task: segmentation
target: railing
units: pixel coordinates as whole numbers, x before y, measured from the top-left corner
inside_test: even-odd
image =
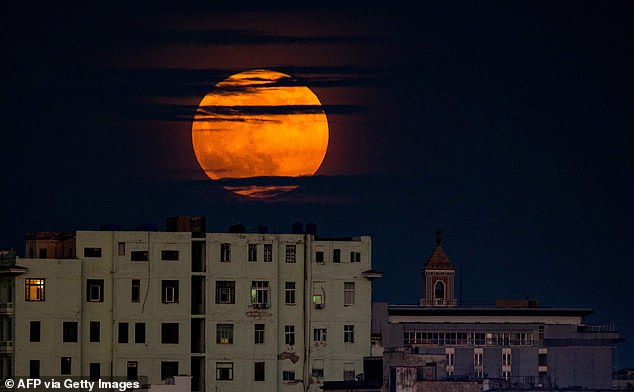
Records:
[[[0,341],[0,353],[8,353],[13,351],[13,347],[14,343],[13,341]]]
[[[579,326],[578,331],[581,332],[595,332],[593,333],[602,332],[617,332],[613,323],[608,323],[604,324],[590,324]]]
[[[0,304],[0,314],[12,314],[14,311],[14,304],[12,303],[3,303],[5,304]]]

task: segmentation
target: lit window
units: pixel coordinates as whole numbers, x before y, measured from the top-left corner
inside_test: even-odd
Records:
[[[347,343],[354,343],[354,325],[344,325],[344,342]]]
[[[349,306],[354,304],[355,296],[355,283],[353,282],[345,282],[344,285],[344,304],[345,306]]]
[[[45,301],[45,279],[25,279],[25,301],[35,302],[40,301]]]
[[[248,260],[249,262],[253,262],[257,261],[257,244],[249,244],[248,247]]]
[[[233,344],[233,331],[234,327],[233,324],[217,324],[216,333],[216,344]]]
[[[251,292],[251,302],[254,308],[269,308],[269,281],[252,281]]]
[[[218,362],[216,365],[216,380],[233,380],[233,363],[231,362]]]
[[[288,263],[295,263],[296,261],[296,246],[294,245],[286,245],[286,255],[285,262]]]
[[[235,303],[235,281],[216,281],[216,304],[231,304]]]

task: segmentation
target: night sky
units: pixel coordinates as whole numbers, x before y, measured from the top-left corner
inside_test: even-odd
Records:
[[[374,283],[374,301],[416,304],[422,292],[421,269],[434,248],[434,230],[443,230],[443,248],[460,271],[463,300],[538,299],[543,306],[586,307],[596,309],[590,323],[612,322],[628,341],[617,346],[617,367],[634,366],[634,153],[634,55],[634,2],[438,2],[412,3],[244,2],[159,6],[101,4],[11,8],[3,10],[3,100],[0,229],[0,247],[14,247],[23,256],[25,231],[97,229],[104,223],[117,223],[131,231],[137,224],[153,223],[163,230],[167,216],[206,215],[208,231],[226,231],[230,224],[241,223],[249,229],[267,225],[270,232],[290,232],[293,222],[316,222],[318,235],[325,237],[372,235],[373,267],[386,275]],[[311,88],[323,103],[330,125],[330,141],[324,162],[315,177],[295,179],[301,188],[269,200],[252,200],[224,190],[222,181],[209,181],[198,165],[191,145],[191,119],[200,100],[213,85],[234,73],[263,68],[287,73]]]

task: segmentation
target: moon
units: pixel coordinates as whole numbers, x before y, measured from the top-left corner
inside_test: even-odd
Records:
[[[192,124],[192,144],[198,163],[206,175],[212,180],[229,179],[242,179],[256,177],[294,177],[314,175],[323,162],[328,146],[329,133],[327,117],[318,98],[308,87],[297,84],[294,78],[281,72],[259,69],[235,74],[220,82],[203,98],[197,108]],[[248,197],[265,197],[292,189],[297,186],[252,186],[224,187],[234,192]]]

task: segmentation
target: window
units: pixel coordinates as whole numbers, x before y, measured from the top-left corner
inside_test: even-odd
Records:
[[[286,325],[285,328],[285,344],[288,345],[295,345],[295,333],[294,326],[292,325]]]
[[[269,286],[268,281],[252,281],[251,294],[251,302],[254,308],[269,308]]]
[[[125,255],[125,242],[119,242],[118,245],[118,255]]]
[[[355,283],[353,282],[345,282],[344,285],[344,306],[350,306],[354,304],[355,296]]]
[[[138,362],[136,361],[128,361],[127,364],[127,380],[138,380]]]
[[[179,323],[161,323],[161,343],[166,344],[178,344],[179,340]]]
[[[162,361],[161,364],[161,380],[165,380],[168,378],[173,378],[173,377],[178,375],[178,362],[176,361]]]
[[[283,371],[282,373],[282,377],[283,381],[295,381],[295,371]]]
[[[100,322],[98,321],[90,321],[89,341],[92,342],[100,342]]]
[[[296,261],[296,246],[294,245],[286,245],[286,253],[285,262],[288,263],[295,263]]]
[[[265,332],[265,324],[255,324],[254,333],[254,343],[257,344],[264,344]]]
[[[89,380],[92,381],[96,381],[100,379],[100,363],[90,363],[89,366]]]
[[[324,369],[323,360],[319,359],[316,359],[313,361],[312,374],[313,377],[322,378],[324,377]]]
[[[132,251],[131,254],[131,261],[148,261],[149,257],[149,252],[147,251]]]
[[[173,303],[179,303],[179,280],[162,280],[162,303],[166,304]]]
[[[131,283],[131,301],[132,303],[136,303],[140,302],[140,280],[138,279],[133,279]]]
[[[118,325],[118,343],[128,343],[128,323],[126,322],[120,322]]]
[[[265,381],[265,362],[255,362],[254,365],[254,381]]]
[[[509,380],[510,376],[510,371],[503,371],[502,375],[505,380]]]
[[[47,257],[47,249],[45,248],[40,248],[39,253],[39,258],[42,259],[46,259]]]
[[[221,243],[221,248],[220,261],[223,262],[230,262],[231,260],[231,244],[227,243],[223,243],[222,245]]]
[[[355,380],[355,376],[354,363],[344,363],[343,374],[343,380],[346,381],[353,381]]]
[[[104,302],[104,279],[87,279],[87,302]]]
[[[264,244],[264,262],[272,262],[272,244]]]
[[[41,340],[41,322],[39,321],[31,321],[30,324],[30,329],[29,327],[30,332],[29,341],[32,342],[40,342]]]
[[[320,309],[322,309],[324,306],[323,298],[322,294],[314,294],[313,297],[313,302],[315,306],[315,308]]]
[[[233,324],[217,324],[216,333],[216,344],[233,344],[233,331],[234,327]]]
[[[235,304],[235,281],[216,281],[216,303],[221,304]]]
[[[249,244],[248,247],[248,260],[249,262],[253,262],[257,261],[257,244]]]
[[[318,263],[324,263],[324,252],[322,251],[316,251],[315,257],[315,261]]]
[[[344,325],[344,343],[354,343],[354,325]]]
[[[40,378],[40,361],[38,360],[30,360],[29,363],[29,378]]]
[[[216,380],[233,380],[233,363],[231,362],[217,362],[216,367]]]
[[[548,366],[547,352],[540,352],[538,355],[538,366],[540,367],[544,367]]]
[[[45,301],[45,279],[30,279],[26,278],[25,281],[25,301],[35,302],[40,301]]]
[[[360,262],[361,260],[361,253],[359,252],[351,251],[350,254],[350,263]]]
[[[63,375],[70,375],[71,373],[71,357],[61,357],[60,366],[60,374]]]
[[[166,261],[178,261],[179,259],[179,251],[177,250],[162,250],[161,253],[161,260]]]
[[[146,341],[146,330],[145,323],[141,323],[137,322],[136,324],[135,322],[135,343],[145,343]]]
[[[483,352],[479,351],[475,351],[474,354],[474,366],[482,366],[483,364]]]
[[[78,323],[76,322],[63,322],[63,342],[77,342],[78,332]]]
[[[333,263],[340,263],[341,261],[341,249],[333,249]]]
[[[445,297],[445,284],[441,281],[440,280],[435,283],[434,288],[434,298],[437,299],[444,299]]]
[[[295,304],[295,292],[296,286],[295,282],[285,282],[285,303],[288,304]]]
[[[505,366],[511,366],[511,353],[510,351],[508,352],[503,352],[502,365]]]
[[[102,255],[102,249],[100,248],[84,248],[84,257],[101,257]]]
[[[313,331],[313,340],[316,342],[325,342],[326,340],[327,329],[325,328],[314,328]]]

